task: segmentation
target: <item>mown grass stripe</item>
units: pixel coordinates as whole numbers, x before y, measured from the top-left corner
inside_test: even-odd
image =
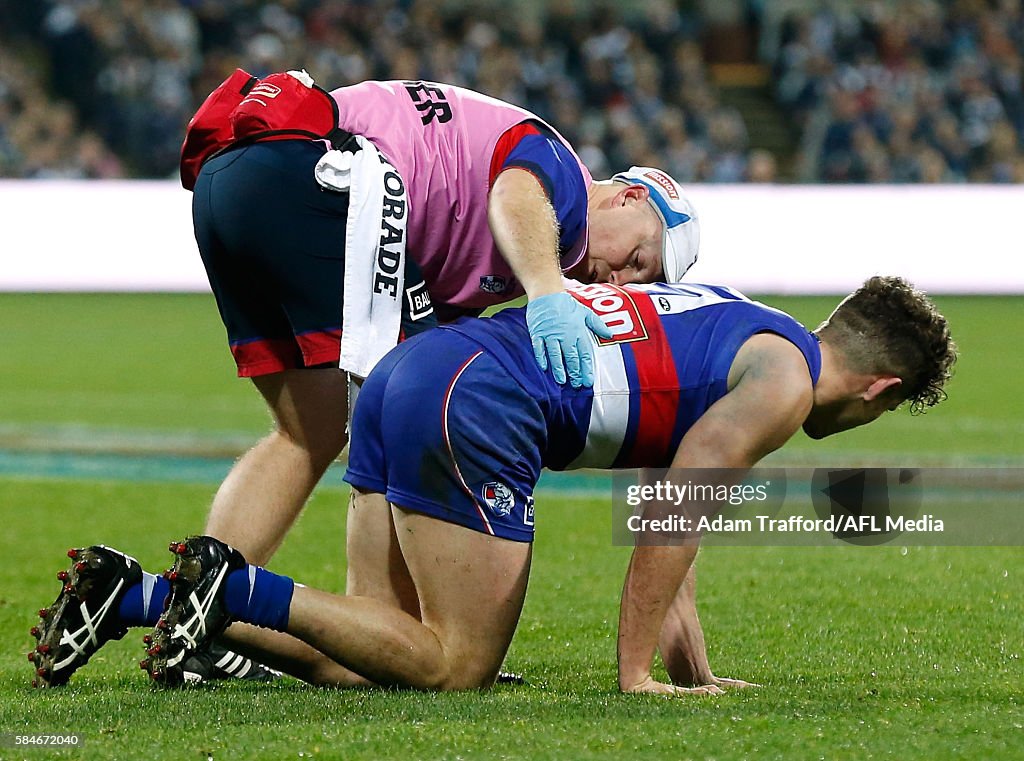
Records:
[[[0,450],[0,477],[30,479],[95,480],[129,482],[219,484],[226,476],[235,460],[226,458],[183,457],[164,455],[127,455],[116,453],[42,452],[23,452]],[[598,496],[611,498],[611,475],[598,473],[545,473],[539,488],[556,490],[564,496]],[[321,483],[327,486],[341,486],[345,465],[339,462],[332,466]]]

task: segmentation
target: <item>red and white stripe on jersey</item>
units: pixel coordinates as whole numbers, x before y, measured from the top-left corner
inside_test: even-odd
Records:
[[[635,436],[627,451],[623,452],[616,465],[620,467],[639,467],[663,462],[669,450],[679,404],[680,379],[666,331],[649,295],[637,293],[634,300],[642,323],[646,326],[649,339],[633,342],[629,347],[633,354],[640,391],[639,414]]]
[[[568,469],[589,467],[596,468],[610,468],[622,447],[629,420],[630,405],[629,384],[620,344],[599,341],[595,353],[595,376],[591,414],[583,450],[573,462],[569,464]]]
[[[668,461],[679,407],[683,368],[676,367],[664,318],[728,300],[707,286],[693,285],[679,286],[633,285],[623,288],[606,283],[569,286],[569,293],[597,313],[614,332],[613,339],[596,339],[594,397],[584,450],[567,468],[638,467]],[[740,294],[724,289],[737,298],[744,298]]]
[[[645,381],[657,384],[656,388],[667,388],[662,377],[669,373],[667,387],[678,389],[674,364],[664,331],[648,296],[642,293],[632,292],[611,284],[576,285],[568,290],[571,295],[598,314],[615,335],[610,339],[596,338],[594,395],[590,423],[584,448],[578,457],[569,465],[570,469],[585,467],[608,468],[614,464],[630,427],[630,384],[623,355],[623,345],[629,344],[635,355],[637,348],[648,366],[637,376],[642,388],[646,388]],[[658,414],[658,410],[641,397],[640,408],[640,424]],[[642,441],[647,442],[656,436],[651,428]],[[660,351],[662,360],[652,362]],[[649,445],[645,443],[643,450],[648,451]]]

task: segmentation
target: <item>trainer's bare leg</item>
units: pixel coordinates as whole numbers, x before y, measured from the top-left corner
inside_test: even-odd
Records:
[[[338,456],[347,442],[346,430],[348,403],[346,374],[335,367],[285,371],[252,379],[274,415],[275,430],[237,461],[217,492],[206,525],[206,533],[236,547],[254,564],[265,565],[277,549],[326,469]]]
[[[417,591],[423,621],[393,606],[371,598],[337,595],[299,586],[295,587],[287,631],[351,670],[379,684],[428,689],[464,689],[488,687],[493,683],[516,628],[526,592],[532,545],[497,538],[396,507],[392,509],[399,545]]]

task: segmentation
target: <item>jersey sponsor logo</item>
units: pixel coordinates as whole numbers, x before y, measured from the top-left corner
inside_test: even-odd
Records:
[[[666,193],[672,200],[679,200],[679,194],[673,181],[661,172],[653,170],[642,175],[657,183]]]
[[[453,115],[451,108],[442,89],[435,84],[422,81],[407,81],[403,83],[415,106],[420,115],[422,125],[425,126],[435,119],[441,124],[451,121]]]
[[[621,288],[610,284],[589,284],[573,287],[569,292],[575,298],[596,313],[613,332],[613,337],[609,339],[597,338],[599,345],[609,345],[635,341],[646,340],[649,335],[633,295]]]
[[[433,313],[432,303],[424,281],[421,281],[406,289],[406,294],[410,319],[414,321],[421,319]]]
[[[487,482],[482,486],[481,494],[484,502],[491,511],[501,518],[509,515],[514,507],[515,503],[514,495],[508,486],[500,482]]]
[[[508,288],[508,282],[506,278],[498,275],[486,275],[480,277],[480,290],[488,293],[497,294],[504,293]]]

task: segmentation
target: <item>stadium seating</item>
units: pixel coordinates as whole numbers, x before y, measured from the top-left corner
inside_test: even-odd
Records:
[[[682,182],[802,181],[807,182],[1021,182],[1024,178],[1023,12],[1019,3],[941,3],[925,0],[870,4],[841,0],[827,4],[793,0],[775,3],[587,2],[385,0],[340,2],[170,0],[112,3],[48,0],[35,3],[0,2],[0,177],[48,178],[173,177],[184,124],[203,97],[237,65],[260,74],[304,65],[327,88],[371,78],[431,79],[461,84],[525,106],[560,127],[597,177],[632,164],[663,166]],[[753,72],[767,97],[735,97],[729,72]]]

